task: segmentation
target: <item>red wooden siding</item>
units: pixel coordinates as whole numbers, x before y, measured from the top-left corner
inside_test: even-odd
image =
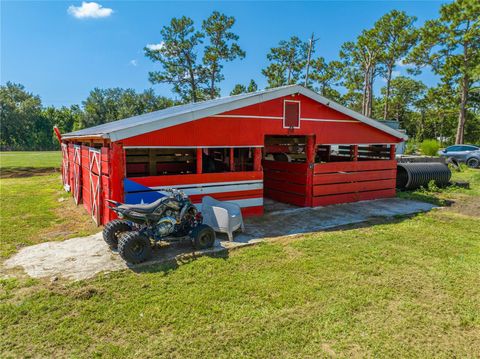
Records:
[[[289,96],[249,106],[219,115],[205,118],[132,137],[122,140],[123,146],[184,146],[188,147],[205,146],[264,146],[264,135],[316,135],[316,144],[399,143],[399,139],[371,126],[365,124],[301,95]],[[290,100],[301,101],[301,113],[300,128],[292,130],[283,127],[283,116],[284,100]],[[332,122],[332,120],[347,121],[349,122]]]
[[[264,188],[265,196],[281,202],[293,204],[299,206],[308,206],[308,175],[311,174],[306,163],[294,163],[274,161],[268,161],[263,161],[264,179]]]
[[[391,197],[395,196],[396,174],[396,160],[376,160],[378,161],[347,162],[315,164],[313,174],[313,185],[312,206],[321,206],[349,202],[372,199]]]
[[[105,147],[97,150],[86,146],[76,146],[69,144],[67,150],[68,159],[67,164],[62,164],[64,170],[68,172],[68,177],[70,186],[70,190],[77,204],[82,203],[84,207],[97,224],[106,224],[112,217],[105,200],[110,198],[110,150]]]

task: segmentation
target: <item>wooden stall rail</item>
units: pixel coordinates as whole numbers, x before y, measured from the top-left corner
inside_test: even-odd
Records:
[[[396,169],[396,160],[377,160],[373,161],[358,161],[334,163],[314,164],[313,179],[312,206],[319,206],[364,200],[393,197],[395,196]]]
[[[176,188],[181,190],[190,197],[191,201],[201,209],[202,198],[207,195],[219,200],[237,203],[241,208],[243,216],[259,215],[263,214],[263,175],[262,171],[248,171],[243,172],[204,173],[196,174],[152,176],[125,178],[124,182],[125,194],[125,201],[132,204],[144,202],[145,203],[153,202],[161,196],[159,193],[163,189],[172,188]]]
[[[311,171],[307,163],[294,163],[264,160],[263,162],[264,180],[264,188],[265,196],[274,200],[299,206],[309,206],[308,185],[309,181],[307,176],[311,176]]]

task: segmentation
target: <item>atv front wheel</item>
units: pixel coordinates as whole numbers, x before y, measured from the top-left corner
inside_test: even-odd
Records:
[[[106,224],[103,230],[103,237],[104,241],[108,244],[111,249],[117,249],[120,236],[125,232],[131,231],[131,226],[127,221],[121,220],[116,219]]]
[[[152,254],[152,246],[149,238],[146,237],[136,231],[124,233],[120,238],[118,246],[118,251],[121,257],[128,263],[135,264],[143,262],[150,258]]]
[[[214,246],[215,238],[215,233],[213,229],[209,226],[204,224],[199,224],[191,231],[191,236],[195,249],[200,250],[210,248]]]

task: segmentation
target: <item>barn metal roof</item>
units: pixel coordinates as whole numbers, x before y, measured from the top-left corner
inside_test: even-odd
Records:
[[[378,129],[400,139],[406,140],[408,138],[405,134],[377,121],[362,115],[320,95],[313,91],[300,85],[290,85],[257,92],[231,96],[200,102],[176,106],[145,114],[115,121],[92,127],[68,133],[61,135],[66,139],[71,138],[92,137],[109,138],[112,142],[173,126],[244,107],[259,103],[294,94],[301,94],[340,112],[348,116]]]

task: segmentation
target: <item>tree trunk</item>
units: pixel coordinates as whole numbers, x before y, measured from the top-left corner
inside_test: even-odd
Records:
[[[466,116],[466,105],[468,93],[467,86],[467,80],[465,75],[462,83],[460,103],[460,107],[458,121],[456,136],[455,143],[458,144],[463,144],[464,140],[464,131]]]
[[[365,68],[364,79],[363,95],[362,100],[362,114],[365,115],[366,115],[367,96],[368,92],[368,71],[369,73],[368,67],[366,70]]]
[[[469,79],[468,75],[464,72],[460,86],[461,87],[459,115],[455,143],[458,144],[463,144],[464,140],[464,132],[466,117],[466,110],[468,97],[469,85]],[[467,54],[468,50],[467,43],[463,43],[463,59],[465,71],[467,71]]]
[[[372,113],[373,91],[373,73],[374,71],[371,67],[367,73],[366,92],[366,97],[364,115],[368,117],[371,117]]]
[[[384,108],[384,112],[383,119],[386,120],[388,119],[389,104],[390,90],[392,74],[393,66],[392,67],[389,63],[387,70],[387,78],[385,99]]]
[[[210,95],[211,99],[214,99],[216,97],[215,90],[215,71],[216,70],[212,69],[211,79],[210,90]]]

